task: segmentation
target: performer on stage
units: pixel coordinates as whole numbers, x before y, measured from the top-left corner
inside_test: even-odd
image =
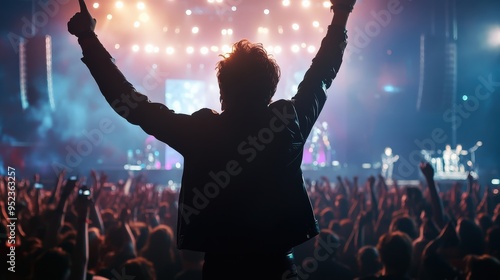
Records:
[[[329,137],[328,127],[328,123],[324,121],[320,126],[315,125],[312,130],[310,136],[311,141],[308,150],[312,158],[312,162],[314,166],[320,165],[321,166],[330,166],[332,162],[333,153]]]
[[[382,171],[381,173],[383,177],[387,180],[392,180],[392,176],[393,172],[394,164],[399,158],[399,155],[394,155],[391,147],[386,147],[383,154],[382,155]]]
[[[461,171],[460,164],[460,156],[462,153],[462,149],[463,151],[462,145],[458,144],[453,152],[451,156],[451,161],[452,171],[456,172],[460,172]]]
[[[330,134],[328,130],[328,123],[324,121],[321,124],[321,140],[322,142],[325,155],[325,165],[329,167],[332,163],[334,150],[332,150],[332,148],[330,140]]]
[[[463,150],[462,145],[458,144],[454,150],[450,147],[452,146],[448,144],[443,152],[443,156],[444,168],[446,173],[451,172],[460,172],[463,167],[461,167],[460,162],[460,155],[462,154]]]
[[[311,142],[310,140],[309,150],[308,148],[310,155],[311,153],[312,162],[313,166],[317,166],[319,164],[320,152],[320,141],[319,143],[320,138],[321,130],[315,125],[312,129],[310,136]]]
[[[445,149],[443,152],[443,158],[444,168],[444,172],[447,173],[452,171],[451,159],[453,152],[451,148],[451,145],[447,144],[445,147]]]

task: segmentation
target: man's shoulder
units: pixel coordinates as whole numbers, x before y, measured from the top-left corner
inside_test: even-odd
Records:
[[[293,114],[294,115],[296,114],[296,110],[295,105],[293,100],[283,99],[279,99],[269,104],[268,109],[276,114],[276,112],[289,112]]]
[[[293,106],[293,102],[292,100],[284,99],[280,99],[275,101],[268,105],[270,109],[277,108],[281,108],[287,106]]]
[[[208,108],[203,108],[197,111],[192,114],[193,117],[206,118],[217,116],[219,116],[219,113],[212,109]]]

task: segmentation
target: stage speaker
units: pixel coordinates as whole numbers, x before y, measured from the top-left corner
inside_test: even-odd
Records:
[[[452,107],[456,95],[457,79],[457,47],[455,42],[442,37],[427,35],[422,35],[420,42],[420,72],[418,94],[416,108],[418,112],[435,113],[439,113],[444,112]]]
[[[32,38],[22,40],[19,46],[20,76],[20,92],[21,102],[23,110],[36,109],[48,109],[54,111],[55,107],[52,83],[52,45],[50,35],[44,36],[35,36]]]

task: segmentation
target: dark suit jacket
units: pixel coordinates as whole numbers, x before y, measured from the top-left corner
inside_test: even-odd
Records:
[[[330,26],[318,52],[299,87],[295,96],[290,100],[279,100],[261,108],[228,109],[219,114],[209,109],[202,109],[190,115],[175,113],[163,104],[149,102],[147,97],[137,92],[115,65],[113,59],[96,38],[86,38],[78,40],[83,50],[83,61],[89,69],[105,98],[115,111],[133,124],[138,125],[147,133],[177,150],[185,158],[179,203],[177,242],[179,248],[198,251],[227,253],[246,251],[262,252],[267,251],[284,252],[318,234],[318,226],[303,181],[301,166],[304,144],[326,101],[326,91],[330,86],[341,64],[347,37],[345,30]]]

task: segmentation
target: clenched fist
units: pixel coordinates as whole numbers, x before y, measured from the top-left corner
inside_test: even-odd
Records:
[[[356,0],[330,0],[330,1],[332,5],[332,10],[334,11],[338,11],[340,10],[345,11],[352,12],[353,9],[356,2]]]
[[[421,162],[419,166],[422,173],[425,177],[427,179],[432,179],[434,176],[434,170],[432,166],[427,162]]]
[[[85,0],[78,0],[80,7],[80,12],[78,12],[72,17],[68,23],[68,29],[69,33],[78,37],[85,36],[85,35],[94,34],[96,23],[96,19],[91,16],[84,1]]]

